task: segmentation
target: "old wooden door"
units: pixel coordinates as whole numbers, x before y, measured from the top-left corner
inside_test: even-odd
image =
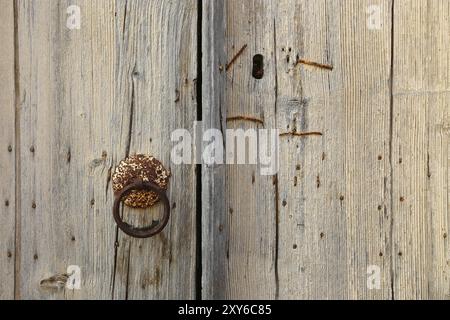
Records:
[[[449,195],[450,77],[450,1],[409,0],[186,0],[0,0],[0,169],[1,210],[0,237],[0,299],[196,299],[229,298],[306,299],[450,299]],[[163,232],[149,239],[133,239],[118,229],[110,212],[114,199],[110,176],[121,159],[136,153],[152,154],[172,171],[168,192],[172,217]],[[196,120],[204,130],[217,129],[225,137],[225,129],[278,129],[279,169],[272,175],[263,175],[260,164],[173,164],[171,133],[178,128],[192,131]],[[125,208],[123,217],[137,225],[147,224],[163,210],[160,205],[147,213]]]

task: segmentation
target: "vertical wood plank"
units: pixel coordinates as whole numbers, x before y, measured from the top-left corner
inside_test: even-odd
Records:
[[[119,231],[114,293],[114,298],[141,299],[195,299],[196,237],[196,180],[195,165],[171,165],[170,156],[172,145],[170,138],[173,130],[183,128],[191,130],[197,115],[196,87],[197,67],[197,0],[176,2],[175,1],[117,1],[117,73],[114,122],[121,124],[120,130],[125,143],[114,155],[117,164],[119,160],[129,154],[141,153],[154,155],[173,173],[169,183],[168,197],[172,208],[168,226],[157,236],[147,239],[133,239]],[[145,211],[124,209],[124,219],[135,225],[149,225],[162,211],[162,205]]]
[[[146,153],[154,155],[170,169],[170,133],[176,128],[190,128],[196,117],[196,32],[197,2],[129,1],[81,1],[77,3],[81,10],[81,29],[66,29],[67,8],[71,1],[18,1],[19,15],[20,88],[21,106],[21,200],[25,204],[21,213],[22,229],[19,298],[94,298],[99,299],[122,298],[193,298],[195,291],[195,165],[172,167],[169,194],[172,210],[170,223],[163,233],[152,239],[134,240],[117,230],[111,212],[113,197],[110,181],[111,171],[129,153]],[[68,265],[78,265],[81,270],[81,290],[61,290],[39,286],[40,280],[65,273]],[[124,218],[137,223],[151,222],[152,214],[126,209]]]
[[[374,1],[300,1],[293,5],[291,1],[281,1],[278,6],[276,30],[277,48],[277,125],[284,132],[321,132],[323,136],[285,136],[280,143],[280,172],[278,181],[279,199],[279,258],[278,262],[280,298],[333,299],[390,298],[390,189],[389,145],[390,93],[389,77],[391,64],[390,39],[390,1],[375,1],[381,9],[381,30],[370,30],[367,26],[367,9]],[[370,290],[367,285],[368,269],[372,265],[381,270],[381,286],[379,290]],[[333,70],[297,63],[299,58],[331,66]]]
[[[214,107],[225,109],[227,119],[234,118],[227,123],[227,128],[253,128],[258,126],[235,118],[241,116],[262,119],[266,128],[277,128],[284,134],[280,139],[280,169],[277,179],[270,180],[257,176],[256,167],[229,165],[226,172],[227,208],[214,212],[215,217],[208,220],[207,229],[217,228],[226,234],[225,239],[213,239],[215,248],[224,249],[218,243],[226,241],[226,255],[219,260],[226,269],[221,282],[216,280],[210,284],[208,293],[217,288],[226,291],[218,297],[241,298],[386,298],[391,296],[390,257],[390,169],[389,158],[391,35],[391,1],[380,1],[382,30],[369,30],[367,26],[367,9],[371,2],[301,1],[293,5],[291,1],[255,1],[244,3],[226,1],[226,44],[207,49],[220,51],[225,46],[228,62],[234,60],[231,67],[219,59],[211,66],[212,72],[226,73],[226,83],[220,78],[214,84],[224,86],[224,94]],[[251,78],[252,56],[258,52],[264,55],[264,75],[262,81]],[[382,275],[380,290],[369,290],[367,283],[367,269],[373,265],[379,267]],[[333,66],[332,71],[298,63],[299,58]],[[293,132],[321,131],[323,136],[295,137],[286,133]],[[237,59],[232,59],[244,44],[248,46]],[[220,269],[208,277],[215,280]],[[223,175],[218,182],[223,186]],[[224,117],[222,109],[218,115]]]
[[[393,227],[394,289],[395,297],[399,299],[450,299],[450,258],[448,234],[450,213],[449,208],[449,176],[450,78],[448,71],[450,63],[450,23],[448,19],[450,8],[448,1],[411,1],[395,1],[394,19],[395,23],[394,45],[393,122],[393,206],[394,212]]]
[[[342,48],[341,54],[344,95],[343,100],[346,116],[346,147],[345,162],[346,188],[343,202],[346,208],[347,233],[346,238],[346,253],[348,281],[348,299],[392,299],[391,256],[392,237],[391,232],[392,219],[391,194],[391,180],[390,147],[391,105],[392,31],[392,0],[382,1],[355,1],[351,3],[345,2],[341,8],[341,20]],[[369,20],[379,18],[379,29],[375,28]]]
[[[239,149],[231,147],[239,143],[246,143],[241,139],[227,136],[227,153],[235,152],[234,164],[227,164],[226,177],[226,209],[223,213],[226,217],[226,225],[217,227],[228,233],[226,256],[223,262],[227,265],[225,297],[236,299],[273,299],[276,295],[276,191],[275,176],[261,174],[262,164],[250,164],[248,157],[245,165],[236,164]],[[226,127],[238,135],[238,131],[256,135],[259,129],[275,129],[275,97],[276,91],[275,68],[273,4],[269,1],[256,0],[243,3],[239,1],[227,1],[226,7],[227,15],[225,50],[227,54],[227,65],[245,44],[246,48],[226,70],[225,103],[222,107],[226,109]],[[253,76],[253,60],[255,55],[262,55],[264,72],[260,80]],[[238,118],[247,117],[259,119],[261,123]],[[248,151],[253,139],[248,138],[246,147]]]
[[[213,166],[203,165],[202,195],[203,201],[203,281],[203,298],[227,299],[274,298],[276,293],[275,274],[276,263],[275,236],[276,215],[275,204],[275,188],[273,177],[260,175],[260,166],[254,165],[221,164]],[[204,2],[203,19],[203,119],[205,129],[213,128],[219,130],[223,136],[224,144],[228,143],[225,129],[243,130],[273,129],[275,125],[274,115],[275,95],[272,9],[263,1],[254,1],[243,3],[238,1]],[[265,62],[265,75],[260,81],[252,77],[252,57],[257,54],[263,54]],[[242,117],[250,117],[262,120],[263,124],[238,119]]]
[[[14,2],[6,0],[0,0],[0,21],[2,21],[0,28],[0,72],[0,82],[2,86],[0,93],[0,170],[1,174],[0,179],[0,214],[1,218],[0,229],[0,299],[14,299],[15,255],[15,212],[16,208],[15,195],[15,136],[15,74],[14,70],[15,60],[14,35]]]
[[[275,236],[276,217],[275,202],[275,188],[272,176],[261,176],[259,166],[255,165],[202,165],[203,230],[202,236],[203,272],[203,298],[210,299],[274,298],[276,293],[275,274],[276,263]],[[228,149],[233,142],[226,139],[226,129],[255,130],[265,128],[274,128],[275,83],[273,69],[273,22],[270,4],[264,1],[253,1],[244,3],[237,1],[203,1],[203,26],[203,120],[205,129],[213,128],[220,131]],[[255,54],[263,54],[265,61],[265,76],[260,80],[252,78],[252,59]],[[251,117],[262,120],[265,124],[260,124],[238,119],[243,116]]]
[[[226,284],[224,280],[227,268],[224,262],[226,255],[228,234],[219,230],[220,225],[224,226],[226,219],[225,214],[227,210],[225,192],[226,192],[225,165],[209,165],[202,163],[201,168],[202,182],[201,195],[202,214],[201,219],[201,273],[201,298],[206,299],[224,299],[226,295]],[[225,118],[226,114],[224,94],[225,82],[225,75],[218,72],[220,65],[224,66],[226,62],[225,43],[225,2],[218,0],[202,1],[202,80],[201,84],[202,100],[202,130],[219,129],[223,135],[223,129],[226,125]]]
[[[196,165],[173,166],[170,161],[170,134],[175,128],[191,128],[197,113],[197,13],[202,8],[202,129],[216,128],[225,136],[225,129],[280,129],[280,169],[276,177],[260,175],[260,165],[202,165],[202,298],[363,299],[450,298],[449,204],[450,156],[449,2],[442,0],[309,1],[301,0],[203,1],[200,9],[197,1],[86,1],[0,1],[2,24],[0,56],[1,103],[0,131],[1,207],[0,246],[0,298],[95,299],[141,299],[194,298],[196,285]],[[136,152],[156,155],[172,172],[168,192],[173,214],[165,231],[152,239],[131,239],[116,228],[111,213],[113,198],[110,182],[111,172],[121,159]],[[81,268],[81,290],[58,289],[52,276],[64,274],[70,264]],[[137,225],[148,224],[162,212],[158,207],[145,211],[123,209],[125,219]],[[67,29],[68,7],[74,4],[81,8],[81,29]],[[379,6],[381,29],[370,29],[367,24],[369,6]],[[264,74],[261,80],[252,76],[252,60],[255,53],[264,56]],[[378,270],[382,276],[379,290],[368,287],[368,270]],[[332,66],[332,70],[298,62],[300,58]],[[292,132],[317,132],[323,135],[294,136]],[[17,49],[15,53],[14,13],[17,17]]]
[[[114,259],[115,228],[111,213],[112,200],[109,188],[109,169],[114,162],[111,156],[120,145],[112,118],[113,107],[114,15],[114,3],[107,1],[77,1],[81,15],[81,29],[68,29],[66,21],[68,17],[67,10],[73,1],[19,1],[17,2],[18,16],[18,35],[20,90],[20,120],[21,142],[20,150],[21,172],[21,245],[18,292],[18,297],[24,299],[38,298],[53,299],[89,298],[104,299],[112,297],[112,278]],[[57,289],[55,281],[47,280],[56,275],[65,274],[69,265],[79,266],[81,273],[81,290]],[[40,286],[40,282],[45,279],[45,286]]]

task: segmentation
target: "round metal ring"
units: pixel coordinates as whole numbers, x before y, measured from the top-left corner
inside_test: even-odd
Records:
[[[145,182],[140,180],[126,186],[115,195],[115,199],[113,207],[113,216],[119,228],[125,233],[133,237],[140,238],[146,238],[151,237],[161,232],[167,224],[170,216],[170,208],[169,201],[164,190],[160,188],[155,184],[151,182]],[[161,220],[154,224],[144,227],[135,227],[123,221],[120,215],[120,204],[123,198],[130,194],[134,190],[141,190],[152,191],[158,194],[164,205],[164,214]]]

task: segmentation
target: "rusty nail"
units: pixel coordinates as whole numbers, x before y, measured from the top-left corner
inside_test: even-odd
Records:
[[[320,132],[295,132],[291,131],[293,132],[287,132],[279,134],[280,138],[282,136],[297,136],[299,137],[304,136],[308,136],[313,135],[320,136],[324,135]]]
[[[235,55],[226,66],[226,71],[230,70],[229,69],[232,65],[243,52],[247,47],[247,44],[245,44]]]
[[[238,115],[240,116],[227,117],[226,122],[233,121],[241,120],[254,122],[262,124],[264,124],[264,121],[261,119],[255,117],[242,115]]]
[[[295,64],[294,66],[295,68],[298,64],[302,64],[316,67],[329,70],[333,70],[333,66],[325,64],[323,64],[306,60],[302,59],[298,59]]]

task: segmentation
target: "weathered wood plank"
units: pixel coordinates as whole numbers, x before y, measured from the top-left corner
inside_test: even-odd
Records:
[[[169,196],[173,208],[170,224],[162,234],[152,239],[134,240],[118,232],[111,215],[113,197],[110,182],[110,174],[115,165],[130,152],[153,154],[170,168],[170,134],[172,130],[191,126],[196,117],[196,1],[177,3],[161,1],[79,2],[82,22],[80,30],[68,30],[66,22],[68,2],[41,1],[37,2],[19,1],[19,34],[21,118],[21,199],[24,204],[21,214],[22,229],[19,298],[193,298],[195,290],[195,165],[172,167]],[[81,290],[40,289],[39,280],[65,272],[70,263],[81,268]],[[138,211],[126,211],[126,218],[138,223],[151,222],[151,216]]]
[[[394,20],[394,36],[393,131],[392,140],[393,186],[393,252],[394,289],[395,299],[450,299],[450,256],[448,239],[450,212],[449,160],[450,130],[450,78],[449,74],[450,58],[450,23],[448,19],[450,12],[450,5],[448,1],[412,1],[395,1]]]
[[[258,164],[228,164],[226,172],[227,200],[225,214],[227,223],[223,231],[228,233],[227,251],[224,262],[227,266],[226,283],[226,296],[230,298],[243,299],[273,299],[276,295],[276,187],[274,175],[261,175],[262,163]],[[245,4],[239,1],[227,1],[226,39],[225,46],[229,63],[245,44],[246,48],[226,72],[225,105],[227,120],[227,129],[241,130],[256,134],[258,129],[275,129],[275,105],[276,83],[274,40],[274,22],[272,14],[272,4],[267,1],[253,1]],[[259,80],[253,76],[253,57],[258,54],[263,56],[264,76]],[[247,120],[232,120],[242,116],[260,119],[263,123],[254,122]],[[243,141],[238,138],[226,140],[229,146]],[[237,154],[234,163],[236,163],[239,149],[230,147],[227,153],[233,152]],[[247,151],[253,141],[249,137]],[[246,163],[251,160],[247,158]]]
[[[15,212],[16,208],[15,193],[15,152],[16,148],[15,141],[15,76],[14,67],[15,63],[14,34],[14,2],[7,0],[0,0],[0,21],[2,22],[0,28],[0,82],[2,87],[0,91],[0,146],[1,150],[0,155],[0,192],[1,196],[0,203],[0,214],[1,218],[0,229],[0,299],[13,299],[14,297],[15,242]]]
[[[390,298],[390,273],[389,241],[390,233],[389,101],[389,77],[391,61],[390,40],[390,1],[380,1],[382,30],[372,30],[367,27],[367,8],[373,1],[300,1],[293,5],[291,1],[281,1],[278,6],[276,23],[277,55],[277,126],[284,132],[321,132],[323,136],[281,136],[280,149],[280,170],[278,182],[279,198],[279,258],[278,262],[280,298],[333,299]],[[367,269],[373,265],[379,267],[382,275],[380,290],[369,290],[367,283]],[[331,66],[333,70],[297,63],[299,58]]]
[[[106,299],[112,296],[112,276],[114,260],[115,227],[111,214],[112,199],[108,187],[108,169],[113,163],[111,156],[114,149],[119,147],[116,129],[112,120],[113,87],[114,27],[114,4],[108,1],[78,1],[81,12],[81,28],[71,30],[66,26],[67,10],[71,1],[17,1],[18,23],[20,122],[21,143],[20,148],[21,211],[20,222],[21,227],[19,278],[17,297],[22,299],[39,298],[52,299],[89,298]],[[66,273],[69,265],[77,265],[81,270],[81,290],[69,290],[51,288],[57,284],[49,280],[45,288],[40,286],[40,281],[49,277]]]
[[[201,295],[203,299],[222,299],[226,297],[226,284],[224,280],[227,270],[224,260],[226,256],[228,234],[219,230],[220,225],[225,226],[227,210],[225,192],[226,192],[225,165],[208,165],[203,163],[201,167],[202,182],[201,199],[202,210],[201,225],[201,253],[202,257],[201,262]],[[201,85],[202,99],[202,130],[219,129],[223,133],[222,128],[226,128],[225,116],[226,112],[223,91],[226,81],[225,74],[218,72],[220,65],[225,66],[227,59],[225,48],[225,2],[218,0],[202,1],[202,81]]]
[[[169,183],[168,197],[172,208],[169,224],[163,232],[150,239],[133,239],[119,231],[114,294],[114,298],[143,299],[195,299],[196,237],[196,180],[195,165],[171,165],[170,156],[172,145],[170,138],[173,130],[181,128],[191,129],[197,116],[196,86],[197,68],[197,1],[161,1],[117,1],[117,34],[117,77],[114,114],[114,123],[120,123],[121,133],[129,139],[115,154],[116,163],[127,154],[141,153],[150,154],[161,160],[166,167],[171,169],[172,176]],[[142,210],[124,210],[124,218],[136,225],[150,224],[152,217],[156,218],[162,206],[155,209],[147,209],[153,214],[144,214]]]
[[[448,18],[449,6],[448,1],[442,0],[432,1],[405,0],[395,1],[394,28],[394,57],[395,61],[394,68],[394,95],[413,93],[418,94],[447,92],[450,88],[450,75],[448,71],[450,67],[449,51],[450,47],[449,37],[450,22]]]
[[[450,26],[448,1],[392,0],[363,1],[219,0],[202,2],[202,129],[218,128],[225,137],[225,129],[280,129],[280,168],[277,177],[260,175],[261,165],[202,165],[202,240],[202,298],[363,299],[450,298],[449,208],[450,190],[450,79],[449,72]],[[1,1],[0,64],[0,137],[1,153],[0,298],[95,299],[141,299],[194,298],[196,294],[196,230],[196,165],[172,165],[170,134],[175,128],[190,128],[197,116],[197,19],[200,8],[197,1],[77,0],[81,15],[81,29],[67,28],[69,0]],[[172,209],[171,221],[163,233],[151,239],[137,240],[124,235],[115,225],[111,213],[113,197],[109,175],[121,159],[136,152],[156,155],[172,172],[168,193]],[[45,289],[39,281],[65,273],[70,264],[81,268],[81,290],[58,289],[56,281],[48,280]],[[137,225],[147,224],[162,212],[157,208],[146,211],[124,209],[125,219]],[[251,75],[254,54],[263,55],[265,72],[260,80]],[[368,287],[368,271],[380,271],[380,289]],[[296,136],[291,132],[322,132],[318,135]],[[331,66],[307,65],[301,59]]]
[[[449,267],[448,236],[449,232],[448,220],[449,216],[448,208],[449,204],[448,178],[449,148],[448,126],[449,112],[448,106],[450,94],[416,95],[398,95],[394,100],[394,138],[393,142],[394,180],[393,196],[394,208],[394,246],[392,254],[394,261],[394,296],[399,299],[449,299],[450,288],[448,279]]]
[[[254,164],[243,165],[229,164],[225,166],[219,164],[214,166],[204,165],[202,174],[203,232],[202,241],[203,269],[203,298],[210,299],[274,298],[276,293],[275,276],[275,227],[276,223],[275,196],[275,187],[272,176],[261,176],[260,167]],[[221,131],[225,145],[226,135],[224,128],[231,129],[254,130],[260,128],[274,128],[275,85],[273,67],[273,21],[270,8],[265,8],[265,1],[256,1],[245,3],[234,1],[214,1],[204,2],[203,21],[203,120],[205,129],[213,128]],[[263,54],[265,60],[269,62],[263,79],[259,80],[252,77],[252,59],[255,54]],[[262,120],[264,124],[238,119],[248,117]]]
[[[220,262],[224,267],[221,281],[214,281],[219,275],[209,275],[209,288],[220,288],[222,293],[212,296],[234,298],[377,298],[390,297],[390,259],[388,254],[390,243],[389,91],[389,77],[391,62],[390,1],[381,1],[383,29],[377,31],[369,30],[366,23],[368,2],[335,3],[330,1],[302,2],[278,1],[275,5],[268,1],[255,1],[244,4],[229,0],[226,4],[226,39],[223,45],[207,49],[220,51],[225,48],[229,62],[244,44],[248,46],[226,71],[223,100],[216,100],[216,108],[225,109],[227,118],[250,117],[264,120],[264,128],[277,128],[282,132],[321,131],[323,136],[294,137],[287,135],[280,137],[280,169],[277,180],[259,176],[256,167],[231,165],[226,170],[227,204],[225,210],[219,205],[207,224],[209,229],[218,228],[227,234],[212,245],[223,250],[219,243],[226,241],[227,255],[221,257]],[[367,268],[372,265],[379,266],[383,275],[380,290],[368,290],[367,285]],[[264,56],[264,76],[260,81],[252,78],[252,56],[258,53]],[[332,71],[298,63],[299,58],[334,66]],[[244,119],[227,123],[227,128],[257,128]],[[226,64],[217,59],[210,67],[213,71]],[[219,176],[219,184],[223,185],[223,176]],[[366,64],[368,55],[373,63]],[[214,85],[222,85],[220,78]]]

